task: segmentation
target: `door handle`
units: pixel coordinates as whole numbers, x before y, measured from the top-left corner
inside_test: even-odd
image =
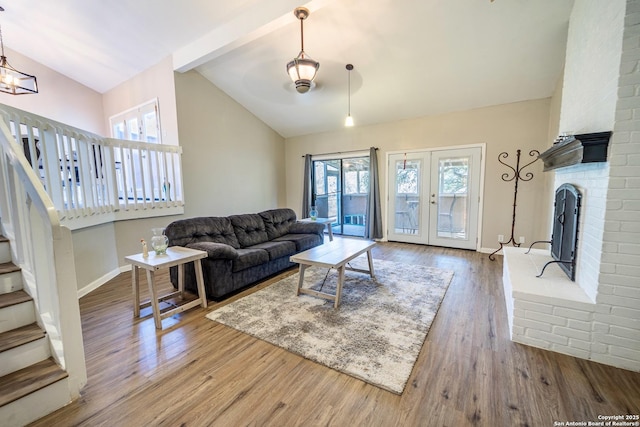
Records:
[[[437,201],[433,200],[432,199],[431,204],[436,204],[436,202]]]

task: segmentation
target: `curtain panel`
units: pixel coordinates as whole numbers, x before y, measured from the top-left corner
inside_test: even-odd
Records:
[[[380,195],[379,186],[379,172],[377,156],[377,149],[374,147],[370,147],[370,169],[369,174],[370,178],[369,189],[369,200],[366,217],[368,219],[367,226],[365,230],[365,238],[374,239],[379,239],[383,237],[383,232]]]

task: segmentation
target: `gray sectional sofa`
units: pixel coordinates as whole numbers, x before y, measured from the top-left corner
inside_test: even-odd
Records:
[[[227,217],[201,217],[179,220],[168,225],[165,230],[170,246],[182,246],[206,251],[209,255],[202,262],[206,294],[209,299],[220,300],[249,285],[294,265],[289,261],[289,257],[294,254],[322,244],[324,240],[324,225],[318,223],[298,222],[294,211],[290,209],[274,209],[254,214],[235,215]],[[185,265],[185,288],[193,292],[197,292],[193,264]],[[172,267],[170,273],[172,284],[177,288],[177,267]]]

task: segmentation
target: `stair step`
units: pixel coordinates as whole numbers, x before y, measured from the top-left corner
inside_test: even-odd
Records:
[[[21,290],[16,291],[4,294],[0,294],[0,309],[3,308],[19,304],[33,300],[27,293]]]
[[[2,235],[0,235],[0,243],[7,242],[9,242],[9,239]]]
[[[0,352],[3,352],[21,345],[29,343],[45,337],[46,333],[35,323],[14,329],[0,334]]]
[[[0,266],[0,274],[7,274],[12,272],[21,271],[21,268],[17,266],[11,262],[7,262],[5,263],[1,263]]]
[[[58,366],[52,358],[50,358],[4,376],[0,378],[0,407],[8,404],[27,395],[50,385],[67,377],[69,375]]]

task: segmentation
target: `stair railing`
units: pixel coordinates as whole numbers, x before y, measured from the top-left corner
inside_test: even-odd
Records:
[[[181,167],[181,146],[129,141],[107,138],[9,106],[0,104],[0,114],[26,157],[28,164],[49,195],[58,213],[61,223],[73,230],[123,219],[182,214],[184,210]]]
[[[17,142],[5,120],[0,120],[0,209],[2,232],[11,241],[12,261],[22,269],[24,289],[34,300],[38,322],[48,334],[52,356],[69,375],[70,391],[72,398],[78,397],[80,389],[86,384],[87,378],[78,298],[71,231],[68,227],[61,225],[57,210],[38,176],[23,153],[23,148]]]

